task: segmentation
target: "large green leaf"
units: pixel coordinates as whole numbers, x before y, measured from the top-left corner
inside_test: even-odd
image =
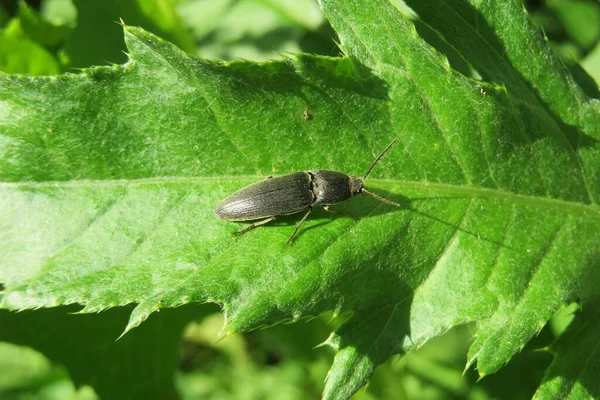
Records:
[[[497,371],[539,331],[554,312],[574,300],[585,302],[599,280],[588,275],[600,253],[600,123],[598,101],[587,99],[531,27],[523,10],[513,2],[494,4],[457,1],[450,5],[413,7],[482,75],[477,82],[452,70],[443,56],[418,36],[411,22],[385,1],[322,1],[323,11],[339,35],[345,58],[301,55],[267,63],[236,62],[225,64],[195,59],[138,28],[124,29],[130,60],[122,66],[92,68],[80,74],[35,79],[0,75],[0,244],[0,279],[6,286],[1,306],[16,310],[76,303],[84,305],[83,313],[136,302],[127,329],[135,328],[155,310],[195,302],[218,302],[225,306],[227,332],[243,331],[315,315],[331,309],[349,319],[327,341],[338,351],[324,391],[327,398],[346,398],[367,381],[375,366],[395,354],[407,351],[455,325],[478,320],[477,337],[470,350],[470,362],[476,362],[481,376]],[[405,205],[401,210],[361,196],[335,208],[358,220],[314,212],[291,247],[284,244],[298,218],[291,216],[232,240],[229,234],[240,225],[215,220],[212,212],[217,202],[233,191],[265,176],[319,168],[334,169],[361,176],[372,160],[394,137],[400,142],[375,170],[366,186]]]

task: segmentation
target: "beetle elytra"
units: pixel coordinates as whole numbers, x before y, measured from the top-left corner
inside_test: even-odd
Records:
[[[214,212],[218,218],[229,221],[247,221],[258,220],[239,232],[234,232],[234,235],[239,235],[259,226],[275,220],[278,216],[306,212],[287,241],[288,245],[315,206],[323,206],[326,211],[335,212],[328,207],[358,194],[368,195],[388,204],[401,207],[398,203],[384,198],[364,188],[363,183],[376,165],[396,142],[394,139],[373,162],[362,178],[353,177],[340,172],[325,170],[317,170],[297,172],[275,178],[271,177],[243,188],[234,193],[219,203]]]

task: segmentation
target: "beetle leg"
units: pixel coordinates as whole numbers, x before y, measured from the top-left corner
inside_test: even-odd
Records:
[[[339,216],[349,218],[354,220],[355,218],[349,215],[330,209],[331,205],[327,205],[323,206],[324,210],[328,212],[339,215]]]
[[[276,219],[276,216],[273,216],[253,223],[241,231],[233,232],[232,235],[236,236],[241,235],[257,227],[272,221]]]
[[[298,231],[299,229],[306,219],[311,212],[312,211],[312,207],[309,207],[306,213],[300,221],[292,234],[289,238],[287,242],[288,246]]]

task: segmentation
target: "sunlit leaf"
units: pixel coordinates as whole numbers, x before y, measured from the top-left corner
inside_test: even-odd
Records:
[[[429,21],[480,74],[481,80],[470,79],[452,70],[444,57],[416,34],[413,24],[386,1],[322,1],[322,9],[339,36],[345,58],[302,55],[260,64],[242,61],[225,64],[196,59],[137,27],[124,29],[130,60],[124,65],[89,69],[80,74],[36,79],[0,75],[0,135],[0,281],[6,284],[2,307],[16,310],[80,303],[88,313],[135,302],[127,329],[137,326],[155,310],[196,302],[216,302],[224,305],[228,332],[244,331],[333,311],[349,319],[327,341],[337,352],[325,389],[326,398],[346,398],[367,382],[375,367],[394,354],[402,353],[459,324],[478,320],[478,331],[468,356],[482,375],[493,373],[519,352],[557,310],[577,299],[584,303],[599,281],[588,277],[600,252],[600,123],[598,102],[586,97],[536,33],[523,10],[515,3],[467,3],[415,9],[424,20]],[[313,212],[291,247],[285,244],[300,217],[291,216],[232,240],[230,234],[241,225],[216,220],[212,212],[217,202],[240,187],[268,176],[325,167],[361,177],[376,155],[395,137],[399,142],[366,181],[369,189],[404,204],[399,209],[365,197],[355,198],[334,208],[356,218],[335,218],[322,211]],[[460,22],[442,24],[441,15]]]

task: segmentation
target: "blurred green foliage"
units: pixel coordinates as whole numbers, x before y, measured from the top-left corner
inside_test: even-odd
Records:
[[[597,97],[597,88],[600,81],[600,2],[593,0],[553,0],[524,2],[535,24],[549,40],[555,52],[569,68],[584,90],[590,95],[590,86],[595,90],[594,97]],[[594,81],[589,80],[590,76]]]
[[[127,385],[121,377],[130,377],[132,369],[140,371],[135,376],[141,382],[152,382],[160,387],[148,385],[137,390],[138,398],[144,398],[157,391],[164,393],[158,398],[168,398],[167,372],[162,381],[145,376],[166,361],[158,344],[163,341],[168,344],[168,336],[182,334],[181,320],[173,310],[154,315],[143,325],[118,341],[114,341],[125,322],[130,308],[113,309],[98,315],[68,314],[72,307],[15,313],[0,310],[0,325],[14,324],[21,327],[10,336],[0,334],[0,356],[0,399],[64,399],[93,400],[99,398],[89,386],[76,387],[72,382],[95,382],[94,375],[82,376],[81,363],[92,363],[100,376],[106,376],[103,370],[112,370],[113,380],[98,385],[116,393],[120,385]],[[334,355],[329,347],[314,347],[324,341],[336,322],[329,315],[293,325],[280,325],[268,329],[217,339],[223,326],[222,315],[215,306],[189,305],[185,307],[188,318],[195,320],[184,329],[178,364],[176,368],[175,385],[181,399],[318,399],[323,389],[325,377]],[[501,398],[530,399],[542,379],[541,373],[552,361],[549,353],[536,351],[552,342],[555,335],[547,328],[500,372],[477,383],[478,375],[472,368],[462,373],[475,325],[464,325],[452,329],[443,336],[432,339],[420,349],[401,359],[394,359],[377,369],[369,386],[353,396],[354,400],[401,399],[480,399]],[[51,325],[60,327],[50,330],[43,329]],[[154,364],[154,369],[142,367]]]
[[[334,56],[339,53],[336,36],[313,0],[50,0],[26,2],[4,1],[0,7],[0,71],[36,75],[51,75],[91,66],[125,62],[126,58],[120,19],[129,25],[138,25],[177,45],[186,52],[207,58],[230,60],[241,58],[259,61],[277,58],[287,52],[305,52]],[[313,347],[324,341],[336,322],[322,317],[295,326],[283,325],[243,335],[235,335],[215,342],[223,323],[221,315],[212,308],[205,318],[187,326],[184,332],[179,363],[176,374],[176,388],[182,399],[214,398],[225,399],[310,399],[319,397],[333,356],[331,349]],[[543,378],[540,374],[550,363],[550,354],[536,351],[549,345],[567,326],[564,316],[560,316],[500,372],[479,382],[472,368],[463,373],[472,327],[468,325],[455,328],[399,361],[392,361],[377,370],[369,386],[355,395],[355,399],[447,399],[530,398]],[[549,0],[524,2],[535,23],[551,43],[555,51],[589,93],[596,93],[600,75],[600,3],[593,0]],[[67,342],[52,342],[57,332],[46,332],[52,344],[39,345],[34,349],[0,341],[0,399],[93,399],[97,397],[89,387],[76,388],[72,382],[74,370],[51,362],[45,356],[70,350]],[[423,25],[416,24],[420,34],[446,54],[452,50]],[[4,324],[26,324],[27,313],[15,315],[0,311]],[[63,318],[66,324],[86,317],[53,310],[54,318]],[[467,73],[468,66],[461,64],[460,57],[449,58],[454,67]],[[113,339],[106,338],[97,346],[110,346]],[[519,381],[520,391],[514,392],[514,381]]]

